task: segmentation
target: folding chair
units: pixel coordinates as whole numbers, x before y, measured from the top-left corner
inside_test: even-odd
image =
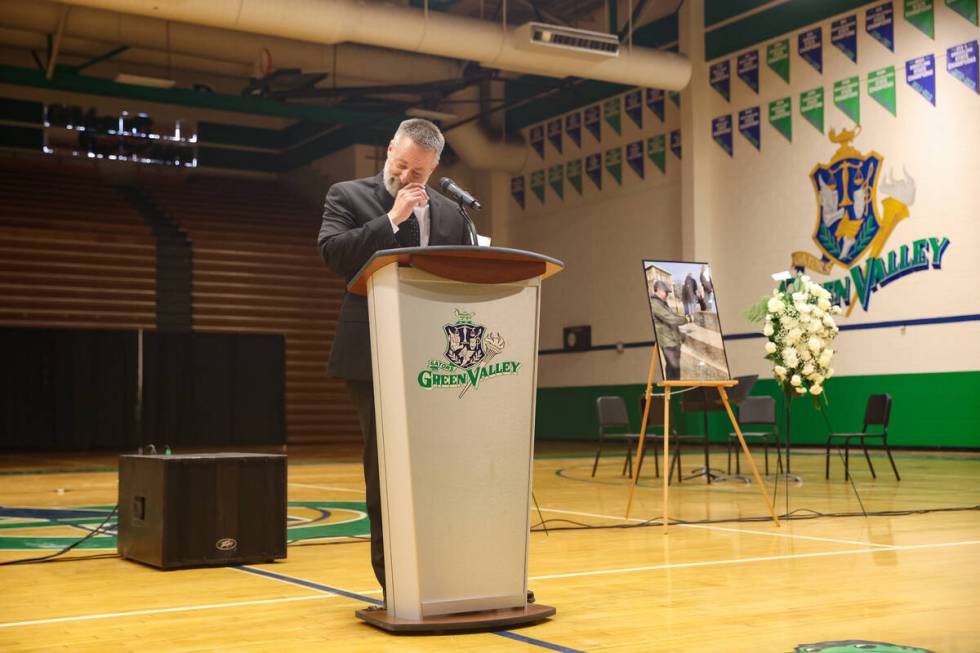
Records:
[[[628,468],[632,477],[632,460],[633,442],[637,441],[640,436],[636,433],[631,433],[624,431],[609,433],[608,429],[629,429],[630,425],[625,400],[619,396],[602,396],[597,398],[596,405],[598,428],[598,444],[591,476],[594,477],[606,438],[615,438],[627,441],[626,457],[622,472],[624,476]]]
[[[889,421],[892,401],[890,394],[877,394],[869,396],[866,407],[864,419],[864,425],[861,433],[832,433],[828,435],[825,458],[825,478],[829,479],[830,450],[833,439],[843,439],[845,448],[844,462],[845,480],[849,480],[849,449],[851,440],[858,440],[862,447],[873,478],[877,477],[871,461],[867,446],[867,439],[881,439],[897,481],[901,480],[891,452],[887,442],[887,428]],[[867,433],[869,426],[881,426],[881,433]]]

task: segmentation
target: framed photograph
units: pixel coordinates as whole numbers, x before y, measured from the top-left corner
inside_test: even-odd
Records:
[[[727,380],[731,378],[721,329],[717,299],[710,267],[706,262],[694,262],[643,260],[649,306],[664,379],[689,381],[708,380]]]

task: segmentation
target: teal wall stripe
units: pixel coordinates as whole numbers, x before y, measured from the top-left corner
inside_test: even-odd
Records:
[[[706,28],[717,23],[737,16],[773,1],[771,0],[705,0],[704,13],[704,24]]]
[[[980,403],[975,398],[980,395],[980,371],[962,372],[835,377],[825,385],[829,404],[827,415],[835,431],[860,431],[867,397],[871,394],[890,393],[893,400],[889,443],[894,446],[980,449]],[[626,399],[633,432],[638,432],[640,424],[639,400],[646,388],[643,384],[552,388],[539,388],[537,395],[536,437],[542,439],[571,439],[594,440],[598,436],[594,402],[598,396],[617,395]],[[826,441],[827,425],[808,396],[792,401],[792,441],[794,445],[821,445]],[[683,415],[678,404],[672,404],[672,413],[682,434],[703,434],[701,414]],[[784,405],[782,393],[773,379],[761,379],[753,388],[751,395],[768,395],[776,398],[778,417],[782,425]],[[709,430],[712,442],[725,443],[730,425],[723,413],[710,413]],[[658,386],[654,392],[664,392]]]
[[[872,3],[879,0],[791,0],[791,1],[727,24],[707,32],[705,36],[705,58],[709,61],[750,47],[759,43],[781,36],[808,25],[819,22],[837,14],[844,13]]]
[[[56,89],[94,95],[123,98],[176,105],[258,115],[272,116],[323,123],[363,124],[367,121],[386,118],[389,114],[378,111],[298,104],[289,104],[265,98],[202,92],[185,89],[164,89],[117,83],[108,79],[84,75],[59,72],[49,81],[45,79],[44,73],[33,69],[0,65],[0,82],[25,86]]]

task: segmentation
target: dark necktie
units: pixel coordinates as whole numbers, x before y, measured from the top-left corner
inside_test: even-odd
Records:
[[[401,247],[420,247],[420,229],[419,222],[414,214],[399,225],[399,229],[395,236],[397,241]]]

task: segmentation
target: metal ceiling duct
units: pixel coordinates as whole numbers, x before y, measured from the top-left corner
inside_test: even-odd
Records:
[[[68,4],[168,20],[324,44],[350,42],[423,54],[477,62],[487,67],[509,71],[559,77],[573,76],[634,86],[681,90],[691,78],[691,64],[687,58],[673,53],[638,47],[622,50],[618,57],[589,61],[559,53],[530,53],[525,46],[526,36],[512,28],[503,28],[500,24],[445,13],[350,0],[184,0],[177,2],[154,0],[71,0]]]
[[[208,72],[237,70],[236,75],[248,75],[263,48],[271,53],[272,65],[277,68],[300,68],[304,70],[328,72],[339,85],[346,85],[394,82],[419,83],[456,78],[461,74],[461,66],[454,61],[428,56],[400,57],[386,50],[347,43],[334,46],[216,28],[83,7],[72,7],[65,30],[66,36],[86,41],[92,44],[79,51],[96,56],[114,45],[125,44],[133,49],[181,57],[198,57],[201,62],[199,69]],[[4,0],[0,5],[0,26],[35,33],[30,36],[53,33],[64,6],[57,3],[34,0]],[[148,59],[157,64],[161,55],[138,55],[131,50],[121,59],[144,63]],[[91,52],[91,46],[100,42],[107,45],[101,52]],[[20,45],[25,36],[9,44]]]

